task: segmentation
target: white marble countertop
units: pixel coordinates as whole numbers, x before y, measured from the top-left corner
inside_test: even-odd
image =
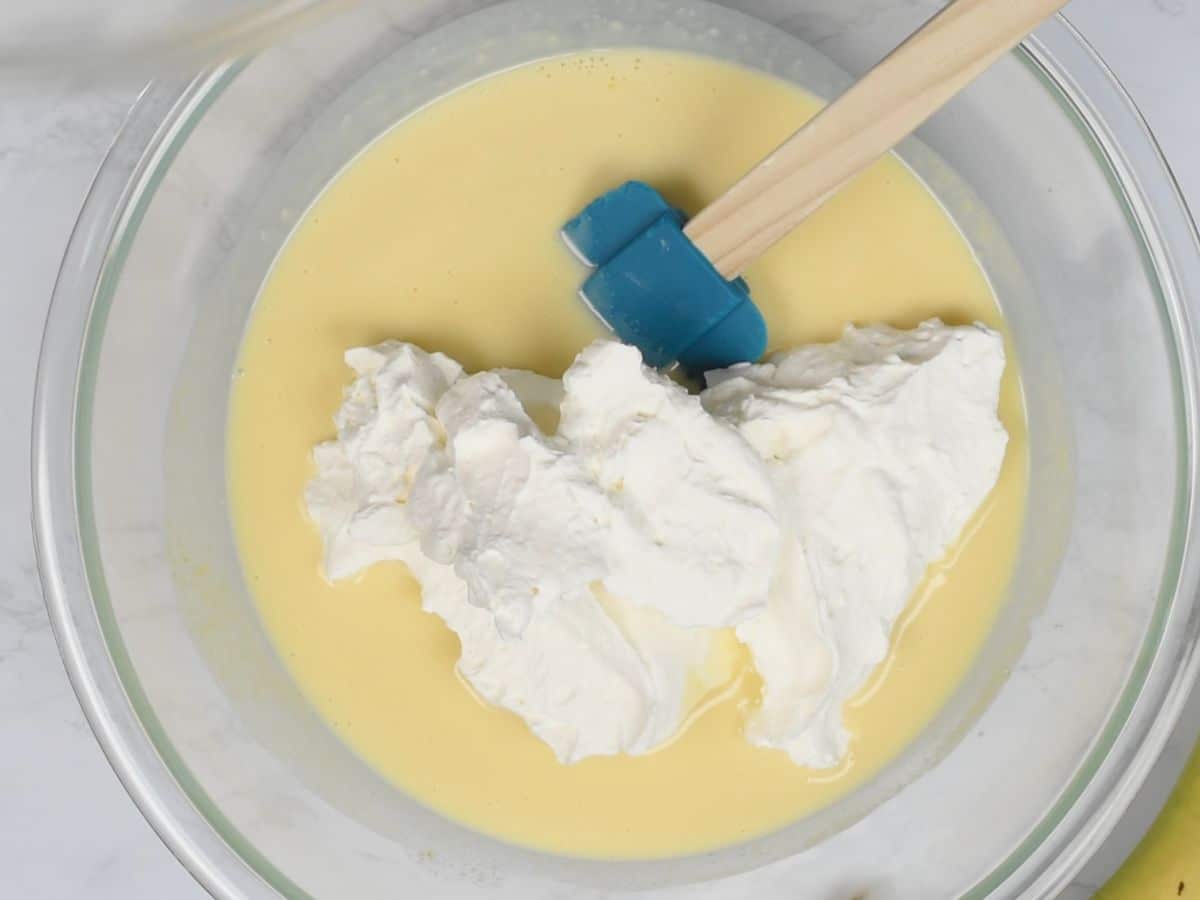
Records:
[[[93,85],[59,75],[33,83],[0,83],[0,308],[0,418],[9,430],[0,443],[0,895],[27,900],[162,898],[199,898],[206,896],[154,835],[113,775],[91,734],[65,676],[40,598],[30,531],[29,432],[33,380],[40,333],[60,257],[92,175],[138,88],[131,84]],[[1102,53],[1146,114],[1195,209],[1200,203],[1200,0],[1073,0],[1067,14]],[[1182,725],[1123,825],[1065,895],[1073,900],[1085,897],[1118,865],[1160,807],[1200,729],[1200,692],[1196,693]]]

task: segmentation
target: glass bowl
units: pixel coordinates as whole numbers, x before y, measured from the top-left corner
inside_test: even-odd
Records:
[[[134,73],[169,66],[176,72],[261,47],[281,33],[328,13],[348,0],[111,0],[102,4],[89,0],[39,0],[33,3],[13,2],[0,4],[0,70],[9,78],[25,74],[68,71],[92,76]]]
[[[153,82],[142,94],[97,176],[67,250],[46,329],[35,404],[35,526],[45,596],[68,669],[92,726],[123,783],[167,844],[213,895],[223,897],[613,897],[653,888],[655,897],[903,898],[1053,896],[1114,826],[1168,736],[1199,665],[1196,548],[1196,345],[1190,320],[1200,300],[1200,267],[1195,230],[1172,178],[1136,109],[1097,56],[1063,18],[1051,21],[941,112],[898,150],[956,219],[992,280],[1016,341],[1029,416],[1030,494],[1021,553],[1005,612],[967,680],[924,734],[872,782],[830,807],[770,836],[708,854],[664,861],[586,861],[533,853],[471,832],[418,805],[367,768],[312,712],[273,653],[242,580],[225,509],[224,420],[238,340],[262,278],[289,232],[323,186],[375,135],[445,90],[499,69],[578,48],[627,45],[689,49],[757,66],[830,97],[938,8],[934,2],[756,0],[718,5],[689,0],[532,0],[493,5],[459,0],[399,0],[366,6],[186,81]]]

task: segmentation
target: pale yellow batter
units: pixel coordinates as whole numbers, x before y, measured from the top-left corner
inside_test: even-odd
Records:
[[[1026,487],[1025,425],[1015,370],[1005,374],[1000,413],[1011,439],[1000,481],[963,541],[929,576],[895,631],[892,655],[846,713],[853,737],[849,759],[834,773],[798,768],[781,752],[753,748],[741,738],[742,708],[754,702],[759,682],[742,657],[737,681],[672,745],[649,756],[592,759],[566,768],[511,714],[480,705],[454,675],[458,639],[435,618],[420,611],[417,587],[399,564],[377,565],[357,582],[330,585],[320,575],[321,541],[301,506],[313,445],[333,435],[332,417],[351,375],[341,361],[345,348],[396,338],[448,353],[469,368],[526,367],[555,377],[601,329],[575,296],[583,273],[558,240],[558,227],[587,201],[630,176],[648,180],[684,209],[697,210],[817,110],[817,101],[791,86],[728,64],[676,54],[622,51],[566,57],[519,69],[462,89],[397,126],[364,152],[324,193],[284,249],[264,287],[244,340],[229,427],[230,496],[243,563],[268,631],[299,684],[337,732],[379,771],[429,806],[497,837],[551,851],[599,857],[657,857],[704,850],[754,837],[826,805],[872,776],[910,741],[947,700],[974,658],[1002,602],[1016,550]],[[777,348],[836,338],[846,320],[910,326],[930,316],[1004,327],[988,284],[958,231],[923,185],[896,159],[876,164],[746,273]]]

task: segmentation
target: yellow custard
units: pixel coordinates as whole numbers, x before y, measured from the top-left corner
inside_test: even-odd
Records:
[[[601,329],[575,295],[584,273],[558,239],[559,226],[590,199],[630,176],[648,180],[682,209],[699,209],[820,107],[815,99],[787,83],[719,61],[659,51],[616,51],[567,56],[503,73],[450,94],[392,129],[361,154],[324,192],[284,248],[265,284],[246,333],[232,396],[228,446],[232,516],[245,571],[267,630],[301,688],[345,741],[395,784],[432,808],[496,837],[548,851],[592,857],[658,857],[702,851],[752,838],[812,813],[865,782],[906,746],[949,698],[970,665],[1000,608],[1016,552],[1026,489],[1025,421],[1014,366],[1004,376],[1000,413],[1011,439],[999,483],[957,547],[929,575],[895,631],[891,656],[847,710],[851,755],[835,772],[796,767],[782,752],[752,748],[740,735],[746,705],[755,702],[758,681],[743,654],[732,662],[739,675],[675,742],[649,756],[598,758],[563,767],[515,715],[481,705],[454,675],[458,639],[436,617],[421,612],[417,587],[400,564],[377,565],[355,582],[331,585],[320,575],[321,541],[301,505],[313,445],[333,436],[332,416],[351,377],[341,358],[347,348],[395,338],[445,352],[472,370],[506,365],[557,376]],[[769,325],[772,348],[836,339],[846,321],[911,326],[930,316],[1004,326],[988,283],[959,231],[920,181],[895,158],[874,165],[745,273]]]

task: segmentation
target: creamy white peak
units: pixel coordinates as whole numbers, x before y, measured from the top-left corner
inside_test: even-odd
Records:
[[[552,609],[569,600],[591,603],[591,585],[606,575],[605,533],[609,508],[603,491],[591,480],[581,460],[559,441],[542,435],[509,385],[496,373],[486,372],[464,378],[448,389],[436,406],[436,416],[445,433],[445,450],[428,454],[416,477],[409,501],[410,518],[421,535],[421,549],[434,561],[452,565],[468,587],[467,601],[491,612],[502,635],[521,637],[536,612]]]
[[[664,376],[642,365],[640,353],[632,346],[598,341],[583,351],[563,376],[564,394],[558,433],[605,492],[611,506],[606,525],[608,570],[603,583],[611,593],[646,608],[656,609],[680,625],[703,627],[733,625],[759,614],[765,606],[780,541],[773,486],[752,448],[731,426],[705,413],[699,398]]]
[[[313,455],[318,475],[308,484],[304,498],[310,515],[319,527],[325,547],[324,570],[332,581],[348,577],[374,562],[398,557],[398,552],[416,537],[404,508],[417,471],[431,449],[441,447],[444,432],[432,413],[448,387],[464,375],[460,365],[440,353],[427,353],[411,344],[389,341],[374,347],[350,349],[344,359],[357,377],[345,391],[342,405],[334,417],[338,438],[315,447]]]
[[[839,342],[779,354],[763,364],[708,373],[709,388],[698,398],[642,364],[635,349],[600,341],[583,350],[561,381],[503,369],[469,376],[452,360],[396,341],[346,353],[356,377],[336,418],[338,437],[313,451],[318,472],[306,491],[307,506],[325,541],[327,576],[342,579],[381,559],[402,560],[422,583],[423,605],[456,631],[463,647],[458,670],[485,701],[517,712],[564,763],[602,754],[650,752],[677,734],[698,697],[724,677],[710,666],[722,626],[735,625],[764,681],[763,699],[746,726],[750,741],[786,750],[796,762],[817,767],[835,766],[847,750],[841,708],[885,656],[892,626],[929,564],[942,556],[996,480],[1007,437],[995,415],[1004,357],[1000,336],[980,326],[953,329],[933,320],[908,333],[884,327],[848,329]]]
[[[766,461],[782,500],[787,536],[767,614],[737,629],[765,683],[762,704],[748,722],[747,736],[757,744],[783,748],[798,762],[817,767],[835,766],[847,749],[841,709],[886,655],[891,628],[930,564],[941,558],[996,483],[1008,439],[996,413],[1005,358],[1001,336],[981,326],[949,327],[934,319],[909,332],[885,327],[847,328],[840,341],[777,354],[765,363],[710,373],[703,401],[710,413],[735,425]]]
[[[410,519],[421,535],[422,549],[433,560],[451,565],[468,584],[468,601],[493,612],[502,634],[520,636],[533,615],[568,595],[584,595],[598,582],[614,595],[689,627],[723,627],[745,620],[764,609],[779,544],[773,487],[755,452],[735,430],[705,413],[697,396],[643,365],[636,349],[611,342],[596,342],[584,350],[565,374],[557,435],[543,435],[501,373],[486,372],[459,379],[440,398],[433,413],[445,436],[444,448],[425,454],[409,495]]]

